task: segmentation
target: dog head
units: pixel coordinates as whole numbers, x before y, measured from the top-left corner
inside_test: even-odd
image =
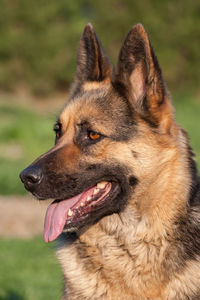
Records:
[[[173,111],[158,62],[143,26],[139,24],[133,27],[128,34],[120,51],[118,64],[115,73],[92,27],[89,23],[83,31],[78,51],[76,76],[69,100],[63,109],[54,127],[56,135],[55,146],[36,160],[22,172],[20,176],[27,190],[40,199],[52,198],[56,199],[48,209],[45,224],[45,240],[50,241],[54,239],[62,232],[63,228],[80,228],[94,223],[105,216],[122,211],[134,200],[134,194],[136,190],[142,193],[145,184],[153,182],[161,169],[176,152],[176,141],[179,130],[173,118]]]

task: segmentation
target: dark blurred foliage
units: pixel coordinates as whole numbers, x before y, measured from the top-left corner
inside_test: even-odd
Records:
[[[0,89],[12,90],[21,85],[30,88],[32,92],[39,94],[47,94],[54,91],[64,89],[68,87],[74,76],[76,53],[79,39],[84,26],[88,22],[94,23],[95,29],[112,61],[116,63],[119,50],[122,42],[130,28],[138,22],[143,23],[149,35],[162,67],[169,86],[174,89],[199,89],[200,50],[200,0],[194,0],[115,0],[57,0],[0,0]]]

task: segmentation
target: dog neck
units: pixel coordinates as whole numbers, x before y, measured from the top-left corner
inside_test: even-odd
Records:
[[[145,238],[153,241],[162,239],[169,235],[174,222],[176,222],[177,218],[185,216],[187,213],[187,209],[192,181],[191,175],[189,171],[189,166],[183,164],[182,159],[185,160],[184,155],[180,156],[176,155],[174,159],[165,164],[159,169],[156,170],[153,177],[145,179],[147,180],[136,186],[132,197],[125,209],[121,212],[105,218],[100,222],[101,226],[105,229],[108,234],[115,234],[119,237],[120,232],[123,232],[122,237],[132,241],[136,239],[140,240]]]

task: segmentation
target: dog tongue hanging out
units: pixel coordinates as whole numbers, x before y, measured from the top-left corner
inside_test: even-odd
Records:
[[[83,31],[78,51],[76,76],[69,100],[59,116],[54,128],[56,135],[55,146],[40,157],[21,173],[21,178],[26,188],[39,199],[55,199],[47,209],[44,228],[44,238],[47,243],[58,238],[58,257],[62,265],[65,281],[64,299],[77,300],[194,300],[200,299],[200,185],[188,140],[187,135],[175,121],[171,103],[156,56],[143,26],[139,24],[131,29],[122,46],[115,72],[92,27],[89,23]]]
[[[80,194],[69,199],[64,200],[60,201],[55,200],[48,208],[46,214],[44,228],[44,241],[49,242],[57,238],[62,232],[66,224],[72,224],[74,220],[80,219],[87,215],[96,207],[103,202],[108,195],[111,189],[111,183],[107,182],[101,182],[95,186],[85,191]]]

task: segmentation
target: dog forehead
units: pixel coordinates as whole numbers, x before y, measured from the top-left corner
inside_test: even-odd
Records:
[[[67,123],[69,119],[77,120],[78,122],[82,119],[93,119],[105,121],[111,119],[114,121],[117,112],[119,113],[120,110],[122,110],[124,105],[117,100],[115,94],[114,96],[112,92],[100,89],[94,89],[85,91],[74,98],[70,99],[69,100],[64,108],[61,113],[60,116],[61,123]]]
[[[137,123],[133,112],[125,101],[118,96],[111,93],[103,94],[101,93],[93,95],[91,93],[87,94],[84,93],[81,97],[73,99],[67,103],[60,116],[60,122],[62,123],[62,127],[64,131],[79,124],[86,122],[92,131],[93,130],[102,133],[103,135],[112,137],[114,140],[123,141],[128,140],[132,137],[133,133],[137,133]]]
[[[80,97],[82,98],[75,99],[67,104],[62,111],[59,118],[62,124],[66,124],[69,123],[69,119],[70,120],[74,122],[79,123],[84,119],[95,118],[104,118],[104,115],[101,109],[98,105],[95,105],[95,100],[90,97]]]
[[[100,132],[105,135],[112,136],[116,140],[126,140],[131,137],[132,133],[136,131],[136,123],[135,114],[129,105],[129,103],[118,94],[113,88],[104,89],[95,89],[84,91],[73,97],[69,100],[61,113],[60,118],[62,125],[64,131],[71,126],[75,126],[82,123],[87,123],[91,130]]]

